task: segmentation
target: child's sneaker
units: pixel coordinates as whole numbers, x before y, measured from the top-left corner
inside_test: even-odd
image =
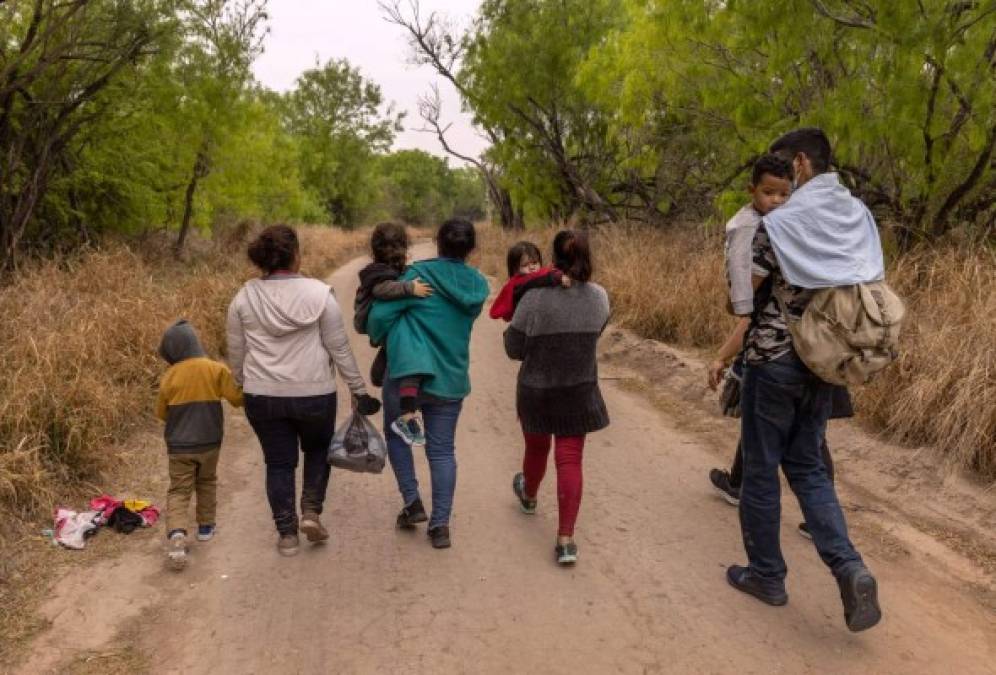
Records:
[[[422,421],[418,414],[404,414],[399,417],[391,424],[391,428],[408,446],[425,445],[425,434]]]
[[[208,524],[204,525],[198,525],[197,540],[201,542],[206,542],[211,540],[215,536],[216,526],[213,524]]]
[[[167,560],[170,566],[176,570],[181,570],[185,567],[187,560],[187,551],[186,534],[181,530],[177,530],[170,534],[167,546]]]

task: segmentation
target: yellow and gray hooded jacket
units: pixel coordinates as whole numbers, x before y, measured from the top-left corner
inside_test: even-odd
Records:
[[[207,358],[192,326],[186,320],[180,320],[167,329],[163,336],[159,350],[161,357],[171,365],[162,378],[156,408],[156,415],[165,422],[165,441],[170,454],[198,453],[220,447],[223,438],[224,422],[221,398],[225,399],[238,408],[243,405],[243,396],[227,366]]]

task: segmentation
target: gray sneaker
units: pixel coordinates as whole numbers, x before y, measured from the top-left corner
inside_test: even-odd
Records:
[[[299,550],[299,538],[297,534],[287,534],[285,535],[281,535],[278,541],[277,546],[278,551],[281,555],[290,557],[296,555]]]
[[[169,538],[167,545],[167,561],[170,567],[175,570],[181,570],[186,566],[188,549],[186,539],[186,534],[182,531],[175,531]]]
[[[525,487],[525,481],[524,474],[520,472],[515,475],[513,479],[513,491],[518,499],[520,509],[524,514],[531,515],[535,515],[537,508],[537,498],[530,499],[526,496]]]

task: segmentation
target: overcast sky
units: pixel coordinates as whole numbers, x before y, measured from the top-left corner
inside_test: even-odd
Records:
[[[416,107],[417,97],[427,91],[431,83],[440,81],[429,67],[417,68],[406,63],[408,48],[402,29],[383,20],[375,0],[271,0],[269,6],[271,33],[267,39],[264,53],[254,66],[256,77],[269,88],[284,91],[292,87],[295,79],[302,71],[314,66],[316,56],[322,63],[331,58],[346,58],[361,70],[362,75],[380,85],[385,101],[393,101],[399,110],[406,110],[405,131],[397,136],[395,145],[397,149],[418,148],[444,156],[435,135],[417,132],[422,125]],[[440,89],[444,102],[444,120],[454,124],[447,137],[454,150],[474,156],[488,144],[472,129],[469,116],[460,113],[458,94],[446,83],[440,83]],[[421,0],[424,15],[433,10],[444,13],[466,27],[480,4],[480,0]]]

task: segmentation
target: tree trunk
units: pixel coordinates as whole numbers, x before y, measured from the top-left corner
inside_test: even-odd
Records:
[[[174,254],[178,257],[182,254],[192,221],[195,194],[199,183],[209,172],[209,164],[205,144],[197,153],[191,177],[186,189],[184,201],[184,207],[180,231],[174,249]]]

